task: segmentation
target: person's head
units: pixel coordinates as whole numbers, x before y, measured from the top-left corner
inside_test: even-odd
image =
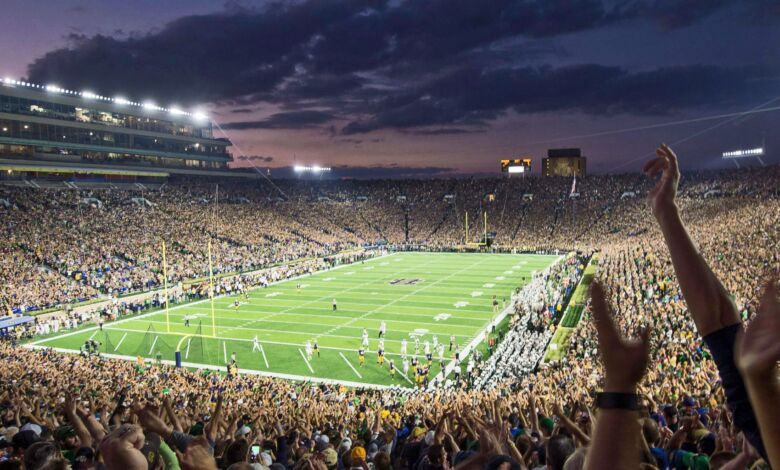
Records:
[[[352,464],[353,466],[358,465],[362,462],[365,462],[367,455],[365,448],[360,446],[356,446],[351,450]]]
[[[570,437],[562,435],[554,435],[548,441],[546,447],[546,458],[547,468],[550,470],[562,470],[566,461],[575,450],[574,443]]]
[[[241,438],[232,442],[225,451],[224,456],[224,465],[229,466],[235,463],[241,462],[245,462],[247,459],[249,448],[249,444],[245,439]]]
[[[661,438],[660,432],[658,428],[658,424],[654,420],[649,418],[642,419],[642,431],[645,439],[649,446],[654,447],[658,444]]]
[[[484,467],[485,470],[520,470],[521,468],[518,462],[506,455],[496,455],[490,459]]]
[[[698,439],[697,444],[697,451],[702,454],[710,456],[715,452],[716,444],[716,438],[715,434],[711,433],[707,433]]]
[[[27,448],[24,453],[24,464],[25,470],[39,470],[48,465],[50,461],[60,459],[62,458],[60,449],[54,442],[48,441],[41,441],[34,443]]]
[[[61,447],[65,449],[74,449],[78,447],[80,443],[74,428],[70,425],[63,425],[55,430],[54,436],[57,440]]]
[[[437,466],[441,466],[446,459],[446,452],[444,447],[440,444],[435,444],[428,447],[426,455],[430,463]]]
[[[392,466],[390,456],[387,452],[379,452],[374,458],[374,466],[375,470],[391,470]]]

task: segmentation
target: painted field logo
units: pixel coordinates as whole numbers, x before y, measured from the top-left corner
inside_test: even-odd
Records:
[[[424,281],[421,279],[415,278],[405,279],[407,278],[403,278],[401,279],[396,279],[392,281],[389,282],[390,285],[415,285]]]

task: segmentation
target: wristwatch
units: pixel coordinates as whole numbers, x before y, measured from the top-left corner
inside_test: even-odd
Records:
[[[639,410],[639,395],[634,393],[618,393],[604,392],[596,394],[596,406],[601,409],[620,409],[634,411]]]

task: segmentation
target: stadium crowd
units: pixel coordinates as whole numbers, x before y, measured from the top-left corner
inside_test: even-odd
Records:
[[[496,244],[523,249],[572,248],[601,251],[590,299],[562,360],[536,367],[560,316],[551,311],[584,268],[580,257],[534,279],[522,293],[511,328],[492,355],[473,367],[466,386],[423,392],[359,389],[240,375],[236,377],[23,348],[0,342],[1,466],[28,470],[73,468],[140,469],[427,469],[732,469],[780,467],[780,418],[777,414],[780,317],[776,279],[780,216],[776,186],[778,167],[724,174],[707,172],[680,176],[675,154],[663,145],[645,168],[646,178],[637,175],[588,177],[579,182],[579,197],[568,197],[570,182],[538,179],[411,182],[290,183],[281,187],[290,199],[278,202],[270,188],[230,188],[213,218],[204,188],[173,187],[154,197],[154,210],[125,205],[121,196],[101,193],[102,209],[66,202],[71,195],[13,190],[3,196],[17,208],[3,211],[3,253],[19,261],[2,264],[3,300],[10,309],[37,307],[160,284],[160,257],[153,247],[163,234],[177,242],[168,260],[172,283],[203,275],[209,240],[215,248],[219,272],[250,270],[303,257],[320,256],[379,240],[442,247],[463,242],[462,215],[487,210],[496,232]],[[236,202],[247,195],[256,204]]]

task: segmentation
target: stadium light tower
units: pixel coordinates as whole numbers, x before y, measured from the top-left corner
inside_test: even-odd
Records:
[[[742,149],[727,151],[722,153],[722,158],[725,160],[732,160],[739,169],[739,166],[738,160],[749,158],[756,158],[761,164],[762,166],[766,166],[761,157],[765,154],[765,146],[763,145],[760,147],[746,149]]]
[[[295,165],[293,168],[294,172],[300,176],[311,175],[316,178],[317,177],[321,178],[327,173],[331,171],[331,167],[322,167],[318,165],[306,166],[299,165]]]

